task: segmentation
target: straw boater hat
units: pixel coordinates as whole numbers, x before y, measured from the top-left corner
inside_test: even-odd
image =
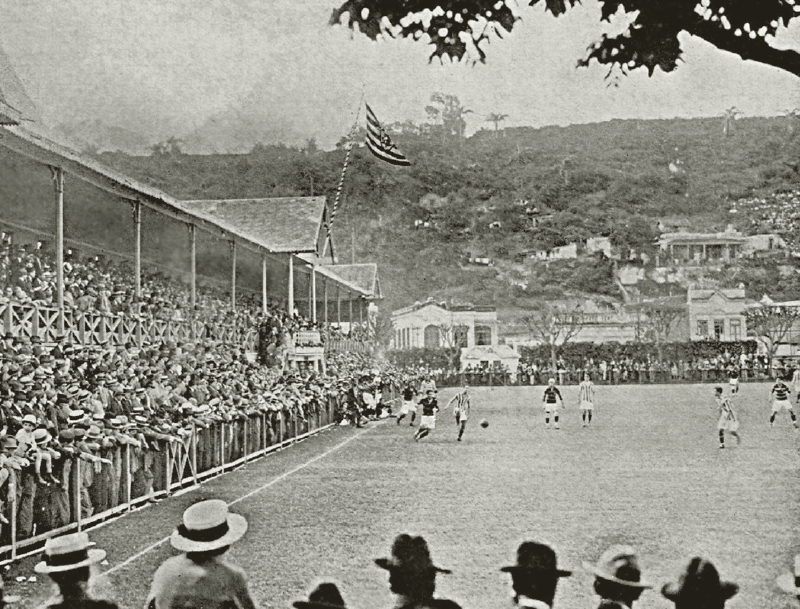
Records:
[[[635,551],[631,546],[623,545],[614,545],[604,552],[596,564],[584,562],[583,567],[588,571],[598,577],[617,584],[638,588],[652,588],[652,584],[641,579],[641,573]]]
[[[391,551],[392,556],[388,558],[380,558],[374,560],[379,567],[390,571],[423,572],[437,572],[449,574],[451,571],[434,566],[430,554],[426,541],[421,536],[413,537],[406,534],[401,534],[395,539]]]
[[[671,582],[664,585],[661,591],[663,596],[674,602],[687,601],[699,606],[713,605],[720,602],[725,602],[738,592],[739,586],[734,583],[720,580],[719,574],[713,563],[698,557],[693,557],[676,582]]]
[[[73,425],[81,423],[85,419],[84,410],[70,410],[68,414],[68,424]]]
[[[48,539],[45,544],[44,555],[44,560],[35,565],[34,571],[45,574],[70,571],[102,561],[106,555],[106,551],[99,549],[89,549],[95,544],[89,541],[88,536],[85,532],[81,532]]]
[[[183,521],[173,533],[170,538],[171,545],[176,549],[183,552],[205,552],[219,549],[230,545],[240,539],[245,533],[248,527],[246,519],[241,515],[229,513],[227,504],[221,500],[205,500],[191,506],[183,513]]]
[[[33,439],[37,445],[42,445],[51,440],[53,438],[45,428],[36,429],[33,433]]]
[[[517,552],[517,564],[499,569],[504,572],[550,575],[557,577],[567,577],[571,575],[571,571],[556,568],[557,564],[556,553],[552,548],[545,544],[527,541],[519,545]]]
[[[789,594],[796,596],[800,599],[800,555],[794,556],[794,572],[788,572],[781,575],[777,578],[776,582],[780,589]]]
[[[296,609],[345,609],[346,605],[337,587],[334,583],[325,582],[316,587],[309,595],[308,601],[297,601],[292,604]]]

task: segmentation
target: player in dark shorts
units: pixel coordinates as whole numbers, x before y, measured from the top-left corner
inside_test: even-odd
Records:
[[[413,437],[417,441],[423,438],[429,434],[431,430],[435,429],[436,419],[436,414],[439,410],[437,401],[432,390],[428,390],[425,398],[419,400],[419,405],[422,410],[419,428]]]
[[[549,429],[550,425],[550,416],[553,415],[554,428],[559,430],[559,408],[563,403],[563,399],[559,390],[555,385],[555,379],[550,378],[548,382],[548,387],[545,389],[543,397],[543,406],[545,413],[545,418],[546,428]]]

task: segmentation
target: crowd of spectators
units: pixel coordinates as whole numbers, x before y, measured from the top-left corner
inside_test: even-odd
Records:
[[[367,418],[381,414],[377,407],[400,382],[400,373],[391,369],[377,370],[367,354],[340,354],[330,358],[326,374],[265,366],[250,360],[241,348],[213,342],[151,344],[143,346],[79,345],[62,338],[53,346],[45,346],[39,339],[4,335],[0,344],[0,541],[8,542],[11,497],[17,498],[17,540],[75,521],[76,513],[69,494],[74,459],[81,459],[80,511],[83,518],[125,502],[128,484],[131,488],[130,496],[154,499],[154,480],[165,473],[155,464],[166,443],[178,444],[193,433],[197,434],[197,466],[200,470],[212,468],[220,457],[227,463],[243,452],[243,426],[229,426],[226,441],[209,432],[217,423],[264,417],[267,446],[275,443],[287,429],[309,431],[309,420],[318,420],[323,410],[329,422],[347,420],[359,425]],[[125,446],[131,455],[130,480],[126,480]]]
[[[585,372],[589,372],[595,382],[611,384],[688,382],[716,382],[727,380],[733,373],[743,381],[767,379],[780,376],[785,377],[795,366],[784,358],[774,358],[771,371],[768,358],[762,354],[742,353],[737,356],[726,353],[720,355],[696,359],[661,361],[654,359],[635,359],[628,357],[606,360],[596,360],[592,358],[568,362],[559,357],[554,370],[550,361],[542,361],[537,359],[519,362],[515,381],[519,384],[546,384],[549,377],[557,379],[559,384],[579,384]]]

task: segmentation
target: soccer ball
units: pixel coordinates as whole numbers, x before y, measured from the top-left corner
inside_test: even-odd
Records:
[[[483,428],[487,428],[489,425],[489,424],[488,420],[484,419],[483,418],[480,422],[480,426]]]

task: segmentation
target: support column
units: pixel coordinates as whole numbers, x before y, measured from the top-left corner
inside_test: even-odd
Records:
[[[52,168],[55,191],[56,215],[56,275],[57,297],[58,319],[58,332],[60,335],[64,333],[64,173],[62,168]]]
[[[353,307],[352,292],[348,291],[349,313],[349,317],[348,319],[350,327],[350,331],[352,331],[353,317]]]
[[[135,236],[135,295],[137,303],[137,313],[141,311],[141,202],[137,200],[133,204],[133,212]]]
[[[316,277],[316,266],[312,264],[311,271],[311,279],[310,277],[311,285],[311,316],[312,322],[317,323],[317,300]]]
[[[329,321],[328,310],[328,280],[324,280],[323,285],[324,309],[324,323],[327,325]]]
[[[196,309],[196,231],[196,227],[193,223],[189,225],[190,243],[190,250],[191,260],[190,264],[191,268],[191,307],[190,318],[194,320]]]
[[[363,324],[364,299],[360,298],[359,297],[358,304],[359,314],[359,318],[360,324],[364,325]]]
[[[267,282],[267,258],[265,254],[262,258],[262,310],[265,314],[268,309]]]
[[[291,254],[289,256],[289,263],[288,286],[288,313],[290,317],[293,316],[294,308],[294,277],[293,258]]]
[[[337,309],[337,324],[340,328],[341,324],[341,291],[340,286],[337,285],[336,289]]]
[[[231,254],[232,265],[231,286],[231,306],[233,311],[236,312],[236,279],[237,257],[237,249],[235,240],[230,242]]]

